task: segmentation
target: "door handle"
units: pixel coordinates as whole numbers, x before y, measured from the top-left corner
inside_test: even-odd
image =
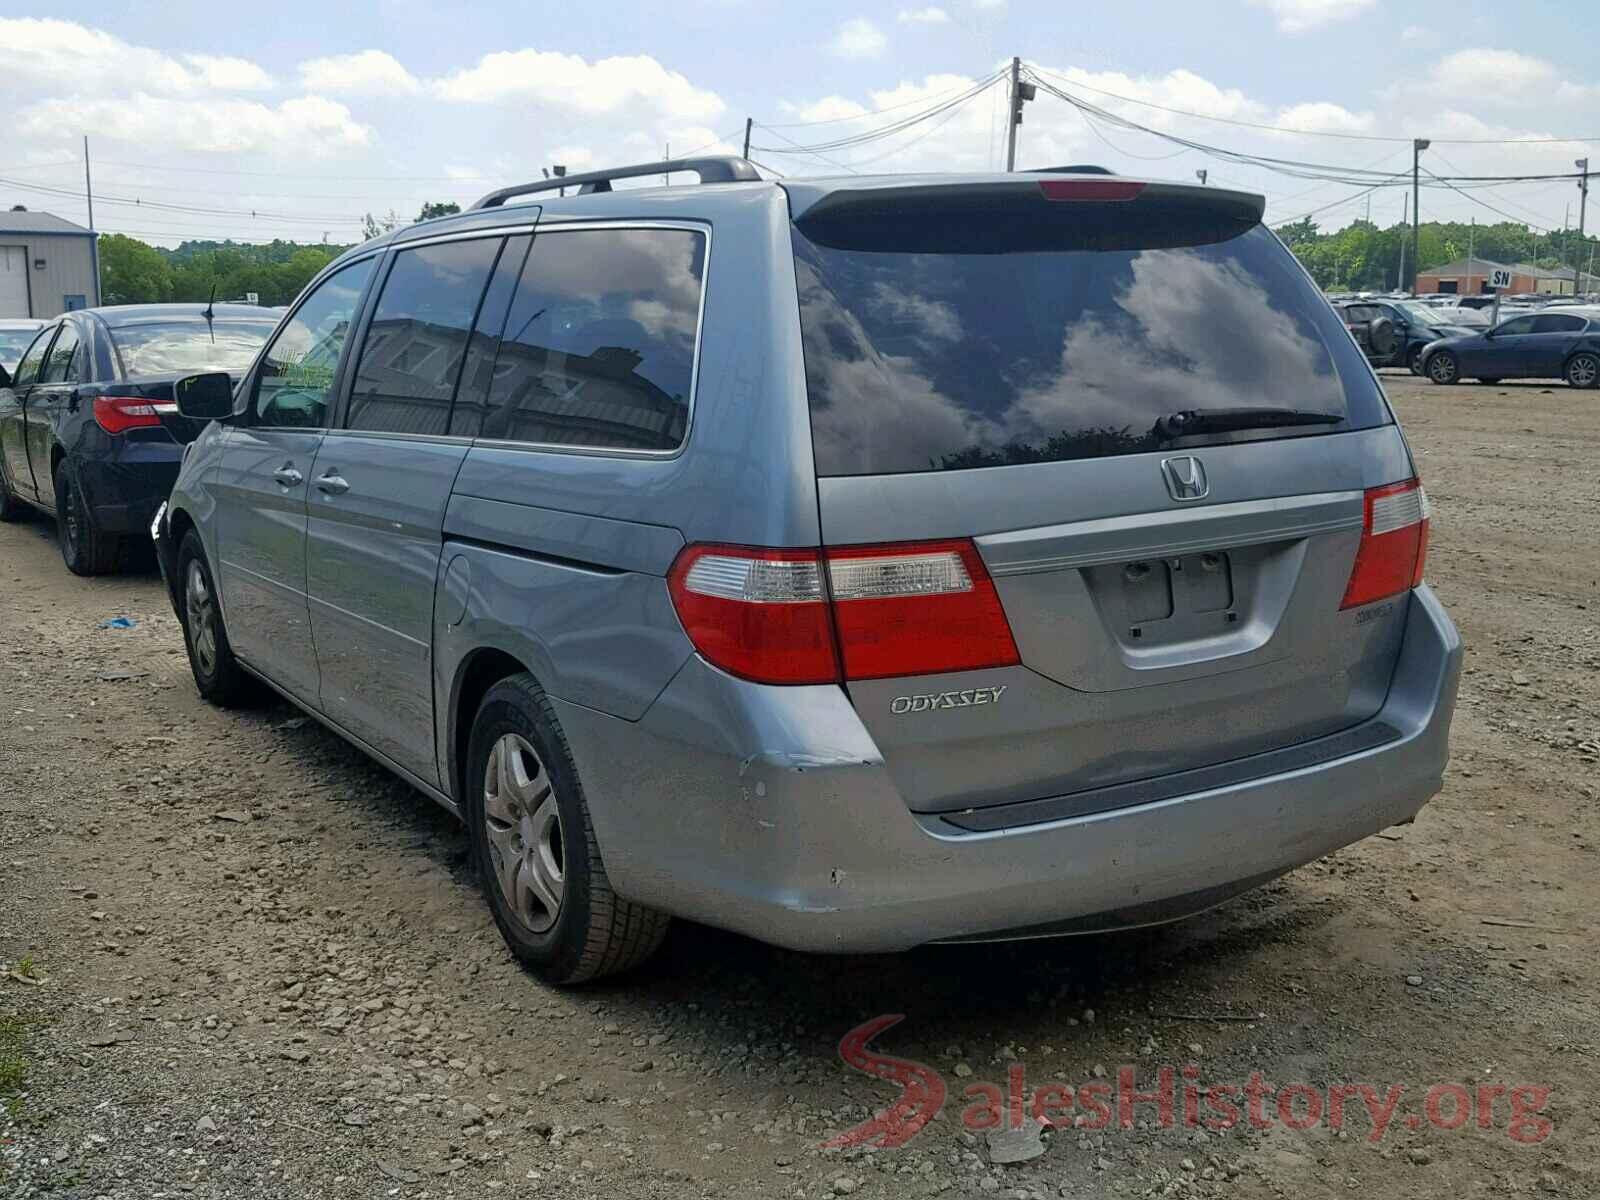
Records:
[[[282,487],[289,488],[295,486],[303,482],[304,477],[302,473],[295,469],[292,464],[287,464],[273,473],[273,477]]]
[[[350,487],[349,483],[331,469],[316,480],[316,486],[325,493],[332,495],[339,495],[348,491]]]

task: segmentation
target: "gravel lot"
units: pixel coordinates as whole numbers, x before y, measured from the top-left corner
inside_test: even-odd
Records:
[[[0,1096],[0,1196],[267,1197],[1118,1195],[1594,1195],[1600,1191],[1600,1135],[1586,1100],[1600,1042],[1596,805],[1600,792],[1600,514],[1592,442],[1600,398],[1556,385],[1439,388],[1388,375],[1435,505],[1431,575],[1469,646],[1448,785],[1417,822],[1310,865],[1266,889],[1185,924],[1136,934],[838,960],[807,958],[680,923],[657,961],[636,975],[572,994],[545,989],[509,961],[466,865],[466,839],[446,815],[287,707],[229,716],[197,700],[173,617],[152,574],[88,581],[67,575],[43,520],[0,529]],[[1024,1068],[1028,1086],[1113,1079],[1130,1063],[1146,1091],[1159,1065],[1197,1065],[1202,1081],[1405,1084],[1398,1114],[1380,1142],[1355,1100],[1343,1130],[1153,1128],[1151,1105],[1133,1130],[1060,1127],[1044,1134],[1042,1156],[999,1166],[988,1135],[963,1128],[964,1087]],[[942,1116],[902,1149],[823,1151],[819,1144],[891,1101],[895,1088],[842,1065],[836,1047],[847,1029],[885,1012],[907,1015],[877,1046],[940,1069],[951,1088]],[[1454,1131],[1412,1121],[1428,1085],[1547,1085],[1549,1137],[1522,1145],[1510,1136],[1508,1100]]]

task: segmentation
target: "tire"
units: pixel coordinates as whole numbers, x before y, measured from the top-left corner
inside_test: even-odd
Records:
[[[1413,348],[1407,355],[1407,367],[1413,375],[1419,376],[1423,375],[1422,356],[1423,347],[1419,345]]]
[[[498,682],[485,695],[472,726],[465,769],[462,807],[481,884],[497,926],[514,956],[535,975],[554,986],[578,984],[629,969],[646,959],[659,947],[671,918],[616,895],[609,883],[571,753],[549,699],[531,675],[523,673]]]
[[[0,463],[0,522],[10,523],[23,519],[29,506],[11,491],[8,476],[2,460]]]
[[[92,510],[85,497],[77,471],[70,458],[64,458],[56,465],[55,492],[59,548],[68,570],[80,576],[97,576],[119,571],[125,563],[127,539],[97,530]]]
[[[1429,356],[1424,366],[1430,381],[1436,384],[1447,385],[1458,383],[1460,379],[1459,361],[1454,353],[1448,350],[1438,350]]]
[[[190,529],[179,544],[177,583],[185,645],[192,673],[201,696],[211,704],[224,708],[245,707],[259,699],[262,693],[260,685],[240,666],[231,649],[217,597],[217,590],[198,533]]]
[[[1585,390],[1595,388],[1600,381],[1600,355],[1587,351],[1581,351],[1570,357],[1564,367],[1563,376],[1568,385],[1574,388]]]

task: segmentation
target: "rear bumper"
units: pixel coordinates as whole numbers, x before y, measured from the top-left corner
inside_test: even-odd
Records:
[[[1458,633],[1430,589],[1411,594],[1402,654],[1380,719],[1400,733],[1382,745],[1300,769],[1106,812],[992,831],[966,832],[941,817],[910,812],[843,691],[835,687],[770,688],[735,680],[693,658],[640,721],[632,723],[557,702],[583,780],[609,875],[619,893],[670,912],[799,950],[851,952],[893,951],[932,941],[1081,931],[1175,919],[1414,816],[1441,785],[1462,654]]]
[[[150,441],[120,446],[112,456],[79,458],[76,466],[97,530],[122,536],[147,534],[158,506],[169,496],[181,466],[183,447],[175,443]]]

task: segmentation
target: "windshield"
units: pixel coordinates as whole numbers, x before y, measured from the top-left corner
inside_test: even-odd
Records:
[[[1417,323],[1431,327],[1448,325],[1452,323],[1447,317],[1431,307],[1416,302],[1400,302],[1397,306],[1406,316]]]
[[[37,334],[38,329],[0,329],[0,363],[11,365],[19,361],[24,351]]]
[[[1154,246],[1051,250],[1036,236],[1016,250],[986,243],[979,252],[939,252],[936,233],[906,252],[873,249],[871,243],[811,240],[802,222],[793,235],[817,473],[825,476],[959,469],[1137,453],[1173,447],[1155,424],[1173,412],[1287,407],[1333,416],[1333,423],[1245,430],[1205,421],[1181,444],[1195,446],[1341,431],[1388,422],[1387,410],[1364,362],[1337,318],[1285,249],[1259,224],[1224,240],[1179,245],[1169,228]],[[902,215],[893,236],[905,244],[916,217]]]
[[[181,372],[220,371],[242,375],[276,326],[271,319],[217,319],[209,325],[202,317],[185,320],[112,326],[110,333],[127,377]]]

